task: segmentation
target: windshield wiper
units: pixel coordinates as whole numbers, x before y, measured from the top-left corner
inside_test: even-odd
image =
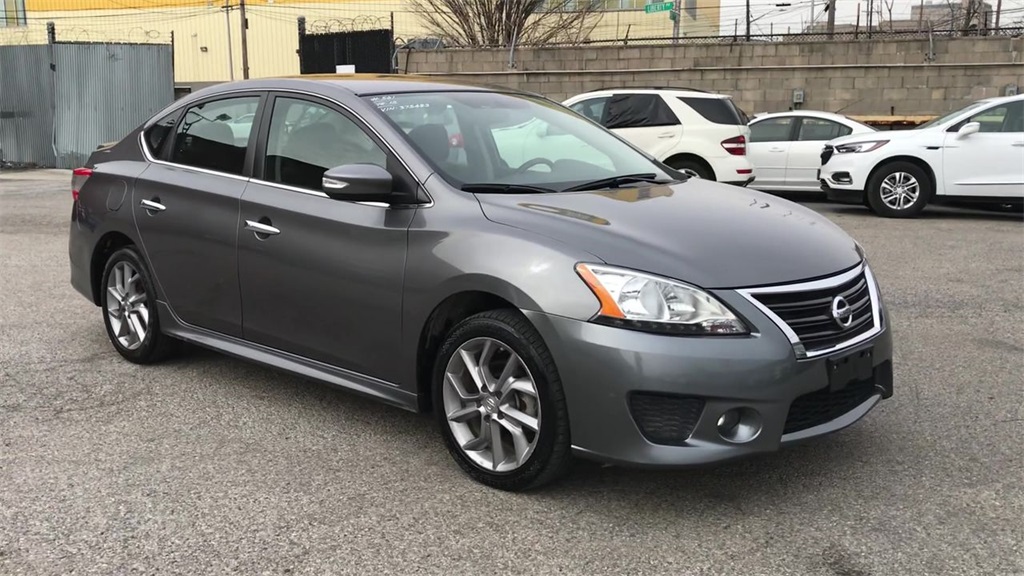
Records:
[[[557,192],[555,189],[519,184],[487,183],[470,183],[462,185],[460,190],[473,193],[498,193],[507,194],[530,193],[553,193]]]
[[[672,180],[658,180],[656,174],[650,173],[638,174],[624,175],[600,179],[563,189],[566,192],[592,190],[610,188],[617,188],[627,184],[642,182],[643,183],[649,183],[662,184],[672,182]]]

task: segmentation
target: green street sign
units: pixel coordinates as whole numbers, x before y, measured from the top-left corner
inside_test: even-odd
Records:
[[[674,2],[659,2],[645,5],[645,13],[653,13],[672,10],[674,7]]]

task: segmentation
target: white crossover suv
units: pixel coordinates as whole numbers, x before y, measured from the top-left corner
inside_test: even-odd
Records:
[[[689,89],[661,88],[620,88],[600,90],[577,95],[562,103],[566,106],[609,129],[657,160],[679,171],[701,178],[739,185],[747,185],[754,181],[756,174],[746,152],[750,131],[746,114],[734,104],[730,96]]]
[[[821,156],[820,185],[832,201],[864,203],[876,214],[887,217],[912,217],[920,214],[927,204],[953,201],[986,204],[1021,204],[1024,200],[1024,95],[981,100],[911,130],[851,135],[836,139],[825,145]]]

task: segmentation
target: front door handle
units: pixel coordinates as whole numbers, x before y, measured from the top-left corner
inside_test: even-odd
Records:
[[[779,148],[775,147],[770,149],[770,152],[781,153],[781,152],[785,152],[785,149],[783,148]]]
[[[141,207],[150,212],[158,212],[166,210],[166,207],[160,203],[155,201],[147,200],[143,199],[140,203]]]
[[[1020,141],[1022,142],[1014,142],[1012,145],[1012,146],[1017,147],[1024,147],[1024,141]]]
[[[246,224],[245,229],[253,232],[258,236],[264,235],[265,236],[280,234],[280,230],[272,226],[258,222],[259,221],[246,220]]]

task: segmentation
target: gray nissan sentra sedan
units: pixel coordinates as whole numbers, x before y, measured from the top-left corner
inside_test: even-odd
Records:
[[[343,388],[410,410],[435,412],[442,436],[455,461],[475,480],[503,490],[526,490],[559,478],[575,456],[629,466],[674,467],[701,465],[762,453],[850,426],[893,392],[891,333],[878,285],[859,245],[832,222],[798,205],[747,189],[687,177],[651,159],[610,132],[561,106],[535,95],[425,80],[414,77],[331,76],[247,81],[213,86],[174,103],[117,144],[103,146],[74,174],[70,253],[72,285],[99,307],[113,347],[128,361],[145,364],[168,357],[182,340]]]

